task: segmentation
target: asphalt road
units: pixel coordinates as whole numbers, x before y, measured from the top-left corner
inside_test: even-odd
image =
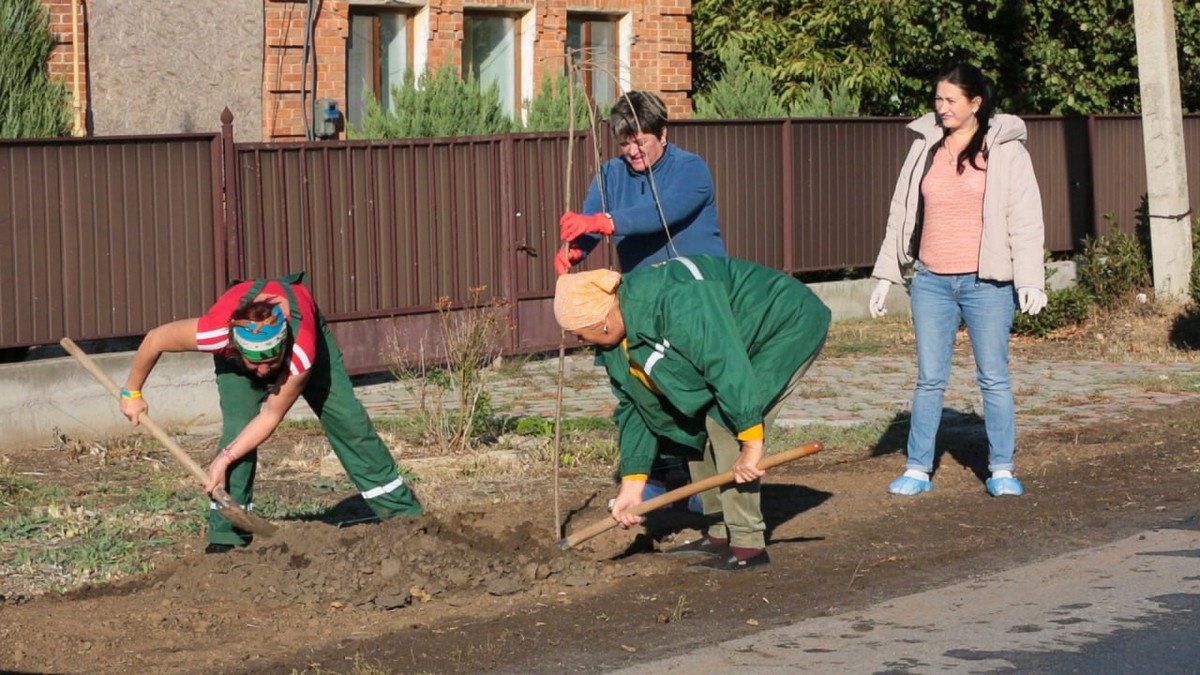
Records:
[[[619,673],[755,674],[776,673],[977,673],[1200,674],[1200,520],[1194,519],[1169,528],[1147,531],[1134,537],[943,588],[897,598],[862,611],[818,618],[625,670]]]

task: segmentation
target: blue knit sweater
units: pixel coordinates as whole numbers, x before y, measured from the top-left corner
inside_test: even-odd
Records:
[[[677,256],[698,255],[727,255],[719,229],[712,176],[706,163],[700,156],[666,143],[663,156],[652,166],[653,178],[675,249],[670,248],[651,186],[649,172],[634,172],[620,156],[605,162],[601,168],[605,198],[601,199],[600,176],[592,182],[583,209],[584,214],[607,212],[612,218],[615,228],[613,238],[621,272],[627,272]],[[598,235],[585,235],[573,242],[589,253],[601,240]]]

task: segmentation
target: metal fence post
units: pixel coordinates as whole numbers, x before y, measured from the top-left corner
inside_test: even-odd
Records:
[[[232,126],[234,115],[227,106],[221,113],[222,128],[221,135],[222,147],[221,158],[223,169],[220,182],[220,188],[223,194],[223,207],[219,212],[224,214],[223,222],[219,224],[224,230],[223,235],[216,246],[219,252],[217,287],[218,296],[227,286],[229,281],[242,278],[243,266],[242,236],[240,218],[242,208],[237,171],[237,159]]]

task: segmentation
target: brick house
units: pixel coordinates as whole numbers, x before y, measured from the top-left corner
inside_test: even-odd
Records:
[[[358,122],[364,95],[374,95],[389,106],[388,86],[400,82],[407,68],[418,74],[447,65],[472,76],[483,86],[497,85],[505,110],[519,116],[544,76],[567,72],[567,50],[578,60],[572,71],[598,102],[611,101],[621,89],[649,89],[662,94],[675,118],[691,116],[691,0],[468,0],[429,1],[375,0],[42,0],[59,41],[51,59],[50,70],[72,90],[80,129],[96,135],[164,133],[218,129],[220,112],[227,104],[234,112],[239,140],[303,140],[319,128],[318,99],[332,100],[343,121]]]

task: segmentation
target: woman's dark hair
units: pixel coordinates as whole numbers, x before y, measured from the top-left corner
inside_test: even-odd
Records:
[[[241,305],[235,309],[231,316],[230,323],[230,342],[235,348],[234,352],[229,355],[235,362],[244,356],[252,361],[267,360],[267,357],[259,355],[252,356],[246,353],[245,349],[238,344],[234,337],[235,326],[250,323],[272,322],[277,305],[270,302],[256,300]],[[271,351],[278,349],[280,354],[286,354],[291,345],[291,336],[285,332],[283,343],[277,347],[272,347]],[[289,327],[286,323],[286,318],[279,318],[278,321],[284,321],[283,331],[288,331]]]
[[[237,308],[231,315],[231,321],[251,321],[260,322],[266,320],[272,315],[275,305],[269,302],[263,301],[253,301]]]
[[[958,157],[957,170],[959,174],[963,174],[965,162],[969,159],[973,168],[980,169],[976,162],[976,156],[982,151],[986,159],[988,149],[984,147],[989,122],[994,112],[994,87],[990,79],[977,67],[968,63],[958,63],[940,73],[935,82],[935,93],[937,83],[946,82],[959,87],[969,99],[980,98],[981,104],[974,114],[978,123],[976,131],[964,150]]]
[[[610,114],[610,127],[615,137],[622,140],[636,135],[641,132],[647,132],[660,139],[667,124],[667,109],[662,99],[652,92],[640,91],[631,91],[619,97]]]

